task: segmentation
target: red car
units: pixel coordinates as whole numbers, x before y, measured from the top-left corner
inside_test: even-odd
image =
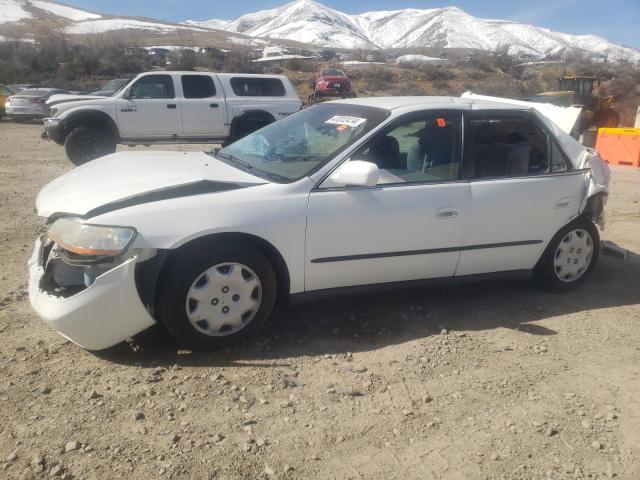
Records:
[[[325,96],[338,96],[344,98],[352,98],[356,96],[354,91],[352,93],[350,80],[342,70],[333,68],[326,68],[317,73],[312,83],[313,92],[309,98],[309,105],[315,103]]]

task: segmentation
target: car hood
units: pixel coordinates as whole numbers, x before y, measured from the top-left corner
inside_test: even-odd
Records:
[[[93,95],[63,94],[58,94],[50,96],[46,103],[49,107],[59,104],[63,103],[79,101],[84,101],[99,98],[106,98],[106,96]]]
[[[37,196],[36,204],[39,216],[49,217],[55,214],[70,214],[88,218],[107,212],[134,205],[173,198],[224,191],[267,183],[267,181],[222,162],[203,152],[151,152],[120,152],[106,156],[74,169],[46,185]]]

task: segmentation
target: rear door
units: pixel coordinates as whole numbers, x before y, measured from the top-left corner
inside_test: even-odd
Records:
[[[141,77],[130,87],[124,93],[117,101],[117,113],[118,125],[121,137],[126,138],[171,138],[179,136],[181,129],[180,105],[177,98],[172,76],[167,74],[153,74]]]
[[[471,112],[466,114],[465,131],[465,158],[463,164],[464,175],[470,180],[471,196],[470,212],[464,245],[456,271],[456,276],[494,272],[532,269],[550,240],[560,228],[577,216],[587,188],[586,171],[574,169],[566,156],[552,136],[533,113],[525,112]]]
[[[221,86],[214,75],[192,73],[180,75],[180,86],[183,93],[181,101],[182,105],[182,136],[186,137],[221,138],[225,136],[226,132],[225,124],[226,118],[225,101]]]

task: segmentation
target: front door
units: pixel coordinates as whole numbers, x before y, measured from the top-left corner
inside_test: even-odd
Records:
[[[437,113],[425,112],[401,118],[372,139],[351,156],[351,160],[364,160],[378,164],[381,175],[379,184],[372,188],[352,188],[331,184],[330,178],[310,194],[306,246],[306,290],[310,290],[452,276],[455,271],[463,240],[470,198],[469,183],[458,181],[461,149],[461,122],[459,113]]]
[[[117,108],[118,127],[122,138],[171,138],[179,136],[181,129],[180,106],[175,94],[173,79],[170,75],[162,74],[154,74],[141,77],[127,90],[126,95],[118,99]]]

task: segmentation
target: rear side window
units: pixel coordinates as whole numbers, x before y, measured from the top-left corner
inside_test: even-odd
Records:
[[[134,83],[130,90],[129,98],[136,99],[168,99],[175,98],[175,94],[172,77],[168,75],[147,75]]]
[[[234,93],[239,96],[285,96],[285,89],[281,80],[277,78],[236,77],[233,77],[230,82]]]
[[[488,117],[470,119],[470,140],[472,141],[473,163],[474,170],[471,174],[473,178],[508,177],[536,175],[569,169],[564,155],[546,131],[527,118],[502,116]]]
[[[214,97],[216,94],[215,86],[212,78],[207,75],[183,75],[181,79],[184,96],[185,98],[196,99]]]

